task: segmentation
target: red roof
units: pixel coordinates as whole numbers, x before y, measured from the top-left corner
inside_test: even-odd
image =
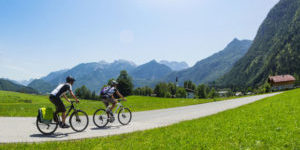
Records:
[[[271,76],[269,77],[269,81],[271,81],[275,83],[282,82],[286,82],[295,81],[295,78],[291,75],[279,75],[277,76]]]

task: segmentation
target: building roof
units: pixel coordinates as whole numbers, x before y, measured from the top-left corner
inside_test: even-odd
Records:
[[[270,76],[269,79],[270,82],[278,83],[282,82],[286,82],[295,81],[295,78],[291,75],[280,75],[276,76]]]
[[[185,88],[186,92],[195,93],[195,91],[191,89]]]

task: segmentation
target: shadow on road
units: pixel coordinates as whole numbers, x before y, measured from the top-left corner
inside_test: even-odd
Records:
[[[113,125],[111,126],[107,126],[102,128],[94,127],[90,129],[92,130],[101,130],[114,129],[118,129],[123,125]]]
[[[37,134],[33,134],[29,136],[31,137],[42,138],[63,138],[69,136],[69,135],[78,133],[80,132],[77,132],[63,133],[58,132],[50,135]]]

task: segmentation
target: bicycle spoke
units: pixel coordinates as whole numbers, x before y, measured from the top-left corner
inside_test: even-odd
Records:
[[[101,109],[97,110],[94,114],[93,119],[94,124],[98,127],[101,128],[106,126],[108,122],[108,116],[105,110]]]
[[[52,121],[50,122],[52,123],[46,124],[48,123],[43,123],[39,121],[38,120],[37,118],[36,125],[37,127],[40,132],[44,134],[50,134],[54,133],[57,128],[58,125]]]
[[[121,124],[126,125],[131,121],[132,116],[131,112],[128,108],[124,108],[120,110],[118,114],[118,119]]]
[[[78,111],[74,113],[71,116],[69,122],[70,120],[70,124],[72,128],[72,129],[78,132],[80,132],[84,130],[85,130],[88,125],[88,121],[89,122],[87,114],[82,111]]]

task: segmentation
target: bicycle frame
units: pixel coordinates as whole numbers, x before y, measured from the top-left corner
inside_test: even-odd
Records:
[[[68,117],[72,110],[76,111],[76,109],[73,104],[70,106],[65,107],[70,109],[67,111],[66,117]]]
[[[70,106],[67,106],[66,109],[68,109],[67,114],[66,114],[66,119],[69,115],[71,113],[72,110],[77,111],[76,107],[74,106],[73,101]],[[59,121],[62,121],[60,120],[59,114],[56,114]],[[69,109],[68,109],[69,108]]]
[[[119,102],[115,105],[117,105],[117,107],[114,112],[116,114],[118,110],[119,110],[125,106],[121,105],[123,104]]]

